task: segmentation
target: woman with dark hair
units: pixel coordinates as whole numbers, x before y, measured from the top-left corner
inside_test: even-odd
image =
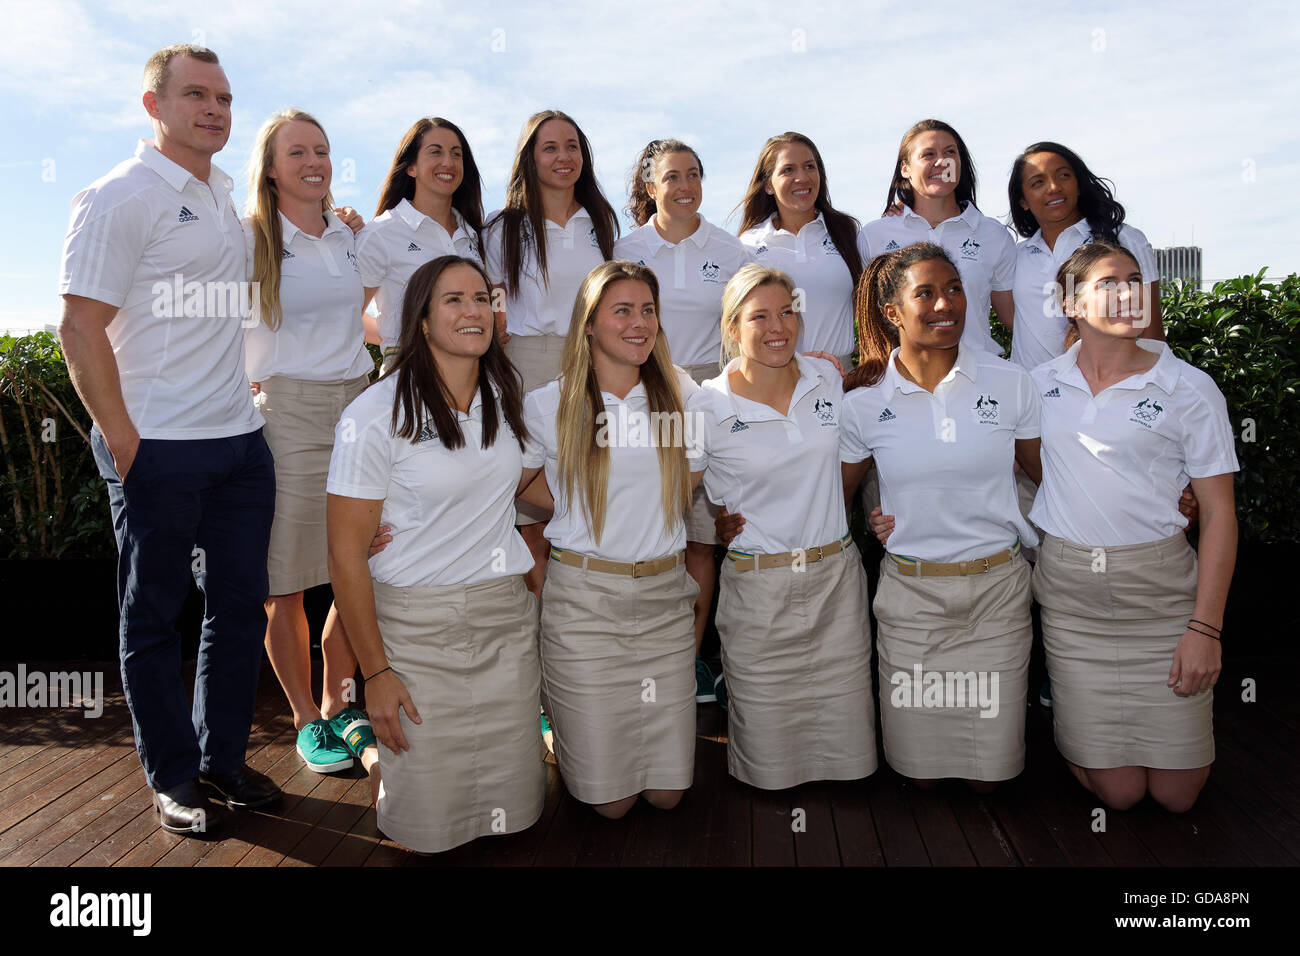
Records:
[[[459,126],[441,117],[421,118],[403,135],[384,181],[374,219],[357,236],[357,264],[365,287],[364,310],[374,298],[378,312],[378,334],[387,370],[398,345],[404,288],[416,268],[442,255],[456,255],[481,260],[480,236],[483,226],[480,174],[467,141]]]
[[[559,110],[544,110],[531,115],[522,128],[507,188],[505,206],[488,217],[484,238],[485,264],[497,290],[501,290],[504,309],[495,313],[497,331],[527,393],[556,378],[577,289],[592,268],[613,257],[618,230],[617,216],[598,186],[589,141],[573,119]],[[530,589],[539,594],[550,550],[544,536],[543,513],[521,506],[516,520],[536,562],[527,576]]]
[[[735,272],[752,259],[749,250],[735,237],[708,222],[698,211],[702,201],[703,164],[693,149],[676,139],[652,140],[638,155],[630,176],[628,210],[638,227],[615,244],[615,256],[649,267],[658,276],[662,333],[671,346],[673,359],[697,383],[717,376],[720,345],[719,327],[723,289]],[[687,523],[686,567],[700,588],[695,608],[697,703],[717,700],[716,678],[698,652],[706,631],[717,574],[715,547],[719,542],[715,528],[718,509],[709,500],[702,487],[696,487]]]
[[[976,170],[966,145],[955,129],[945,122],[927,118],[911,127],[901,140],[882,217],[861,227],[858,243],[864,263],[877,256],[921,241],[941,245],[957,266],[966,295],[967,307],[964,337],[971,345],[998,357],[1003,351],[993,338],[989,326],[990,304],[1005,327],[1011,329],[1014,312],[1012,293],[1015,265],[1015,246],[1004,225],[982,214],[976,206]],[[889,214],[896,202],[903,204],[899,215]]]
[[[1031,373],[1042,402],[1042,484],[1029,517],[1044,533],[1032,582],[1041,608],[1057,745],[1078,781],[1112,808],[1126,809],[1148,793],[1165,808],[1178,813],[1190,809],[1207,779],[1214,756],[1211,690],[1220,673],[1223,612],[1234,565],[1237,533],[1232,474],[1239,469],[1225,400],[1210,376],[1175,357],[1166,344],[1146,338],[1141,297],[1151,289],[1132,250],[1108,240],[1096,239],[1075,249],[1054,278],[1069,329],[1066,352]],[[1189,478],[1201,511],[1197,550],[1193,551],[1184,533],[1188,522],[1174,502]]]
[[[695,740],[693,606],[698,589],[685,567],[686,528],[683,520],[690,501],[691,482],[685,447],[692,437],[683,414],[683,397],[696,387],[685,373],[674,367],[658,319],[658,283],[652,269],[618,259],[596,267],[578,289],[560,378],[526,395],[524,406],[530,436],[524,466],[542,466],[556,500],[547,533],[552,545],[543,594],[540,634],[543,699],[554,728],[555,755],[568,791],[607,818],[622,817],[641,797],[662,810],[675,806],[692,781]]]
[[[347,407],[337,427],[328,483],[329,565],[338,607],[366,682],[366,703],[379,742],[383,785],[377,804],[378,826],[391,838],[418,852],[440,852],[488,833],[514,833],[535,823],[543,807],[544,775],[537,740],[539,697],[536,600],[522,582],[532,558],[513,526],[515,497],[538,473],[522,467],[525,428],[519,382],[494,335],[488,276],[475,260],[445,255],[415,270],[405,292],[399,343],[392,370]],[[380,520],[396,529],[389,544],[366,562]]]
[[[849,369],[854,346],[852,295],[864,264],[856,242],[859,221],[832,206],[823,159],[812,140],[796,131],[771,137],[763,146],[742,203],[741,242],[748,246],[758,263],[785,271],[803,292],[802,312],[805,328],[797,348],[801,351],[822,351],[835,355],[844,369]]]
[[[1007,187],[1014,229],[1025,239],[1016,246],[1015,297],[1017,312],[1010,359],[1029,371],[1065,351],[1066,318],[1061,309],[1055,282],[1058,269],[1081,245],[1099,238],[1114,242],[1130,250],[1139,263],[1147,288],[1140,301],[1150,310],[1141,329],[1143,337],[1162,340],[1158,269],[1150,243],[1142,232],[1125,223],[1125,209],[1114,197],[1111,184],[1092,173],[1077,154],[1056,142],[1039,142],[1028,147],[1013,163]]]
[[[844,490],[849,499],[874,459],[884,508],[896,522],[882,566],[874,605],[885,759],[899,772],[928,787],[943,778],[959,778],[982,792],[1022,771],[1025,753],[1024,727],[1028,661],[1032,634],[1030,568],[1020,549],[1038,543],[1035,531],[1019,511],[1012,462],[1037,475],[1039,399],[1027,372],[973,345],[962,336],[968,305],[957,266],[941,246],[919,243],[876,257],[865,270],[854,301],[859,337],[858,365],[846,379],[840,434]]]

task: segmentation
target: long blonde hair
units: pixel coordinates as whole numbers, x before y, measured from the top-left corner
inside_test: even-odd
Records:
[[[738,332],[736,328],[741,307],[753,291],[762,286],[776,284],[783,286],[794,299],[796,286],[790,276],[780,270],[751,263],[744,266],[733,275],[724,288],[721,303],[721,343],[720,364],[724,367],[740,353]],[[802,317],[797,311],[799,331],[802,331]]]
[[[559,480],[570,503],[580,499],[593,539],[599,544],[604,530],[610,462],[608,446],[598,441],[597,416],[606,411],[593,364],[591,339],[587,334],[606,288],[624,278],[643,282],[650,288],[657,318],[659,311],[659,285],[652,269],[624,260],[612,260],[595,267],[582,282],[576,297],[562,359],[559,406],[556,420]],[[651,425],[651,439],[657,447],[661,481],[661,498],[666,528],[671,533],[682,523],[690,501],[690,475],[683,440],[686,425],[682,399],[664,331],[661,325],[650,355],[641,368],[641,382],[645,386]],[[671,434],[673,423],[680,424],[675,438]]]
[[[325,138],[328,147],[328,137],[320,123],[308,113],[296,108],[287,108],[272,115],[261,127],[256,138],[250,163],[248,197],[245,212],[250,221],[255,238],[251,280],[258,283],[260,312],[263,321],[270,330],[277,332],[283,317],[279,293],[280,287],[283,234],[278,206],[278,187],[269,174],[274,165],[275,138],[281,128],[291,121],[304,121],[316,126]],[[322,201],[322,213],[329,211],[334,204],[328,191]]]

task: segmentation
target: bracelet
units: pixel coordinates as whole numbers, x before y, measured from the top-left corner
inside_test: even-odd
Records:
[[[1189,624],[1187,629],[1191,631],[1221,642],[1221,638],[1207,631],[1203,631],[1198,628],[1193,627]]]
[[[1222,634],[1222,629],[1209,624],[1207,622],[1201,621],[1197,619],[1191,619],[1189,623],[1196,623]]]
[[[386,671],[391,671],[391,666],[387,666],[367,677],[363,677],[363,682],[367,682],[370,680]]]

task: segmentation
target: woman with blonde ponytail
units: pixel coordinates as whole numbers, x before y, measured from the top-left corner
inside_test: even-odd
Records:
[[[616,259],[593,269],[579,287],[565,341],[559,378],[525,396],[524,415],[530,437],[523,459],[525,469],[542,467],[556,504],[546,532],[552,546],[542,597],[540,648],[543,706],[554,727],[554,753],[569,792],[608,818],[622,817],[641,796],[661,810],[675,806],[692,781],[695,732],[693,606],[698,588],[685,569],[685,518],[692,490],[686,450],[694,432],[683,412],[683,396],[696,388],[689,376],[674,367],[659,322],[659,287],[653,270]]]
[[[268,558],[270,595],[267,599],[267,653],[292,709],[298,750],[310,769],[322,773],[346,769],[375,741],[367,720],[345,697],[342,681],[353,678],[356,665],[341,621],[332,607],[322,635],[324,674],[320,706],[312,695],[308,624],[303,605],[303,591],[329,581],[326,529],[326,482],[336,423],[345,407],[366,388],[373,364],[365,348],[361,314],[362,290],[352,230],[331,211],[330,143],[318,121],[301,110],[287,109],[270,117],[259,131],[252,157],[245,229],[251,278],[257,288],[261,322],[245,330],[246,371],[256,393],[255,402],[266,421],[265,436],[276,463],[276,502]]]
[[[840,437],[844,490],[849,501],[873,458],[879,472],[881,503],[896,523],[882,562],[875,604],[884,753],[892,768],[927,787],[944,778],[960,778],[981,792],[1020,773],[1024,763],[1024,724],[1031,628],[1030,569],[1020,549],[1037,543],[1036,532],[1019,511],[1013,467],[1015,461],[1038,479],[1039,397],[1027,372],[962,339],[967,305],[961,277],[943,247],[918,243],[875,257],[864,272],[855,297],[855,322],[859,339],[858,366],[847,378]]]

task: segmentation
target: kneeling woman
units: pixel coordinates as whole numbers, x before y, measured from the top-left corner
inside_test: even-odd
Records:
[[[525,432],[519,383],[494,336],[488,279],[478,262],[446,255],[417,268],[405,291],[398,351],[391,371],[348,406],[337,427],[328,481],[329,564],[337,604],[366,681],[366,702],[380,748],[382,783],[377,803],[378,825],[390,838],[418,852],[441,852],[485,834],[522,831],[538,819],[544,802],[544,772],[537,740],[539,697],[536,602],[521,578],[533,562],[513,524],[515,496],[537,473],[521,469]],[[367,552],[380,521],[395,528],[392,541],[367,564]]]
[[[780,271],[747,264],[732,277],[723,293],[721,326],[724,369],[688,399],[688,419],[695,424],[699,448],[691,451],[711,499],[746,519],[722,566],[717,622],[730,704],[728,762],[731,775],[760,789],[785,789],[810,780],[863,778],[876,770],[866,579],[859,552],[848,531],[840,473],[841,374],[830,361],[794,354],[802,320],[793,305],[794,283]]]
[[[1164,343],[1143,338],[1146,281],[1132,252],[1111,242],[1095,240],[1072,253],[1056,276],[1058,287],[1074,291],[1062,304],[1077,343],[1031,373],[1042,399],[1042,485],[1029,518],[1045,532],[1033,581],[1042,616],[1057,746],[1082,784],[1114,809],[1128,808],[1148,792],[1168,810],[1180,812],[1191,808],[1207,778],[1214,755],[1211,689],[1221,669],[1220,629],[1237,546],[1232,476],[1238,465],[1225,399],[1209,376],[1175,357]],[[1199,553],[1192,551],[1176,501],[1189,478],[1200,509]]]
[[[540,639],[543,705],[554,727],[554,752],[568,791],[606,817],[622,817],[642,794],[654,807],[674,807],[692,780],[695,733],[694,602],[699,588],[685,570],[685,514],[690,502],[691,481],[684,444],[682,393],[696,388],[689,377],[673,367],[665,336],[659,331],[657,278],[649,268],[617,259],[594,268],[579,287],[564,348],[560,378],[526,395],[525,418],[530,438],[523,460],[527,468],[542,466],[556,505],[546,532],[552,546],[543,590]]]
[[[1027,669],[1031,638],[1031,571],[1019,550],[1037,543],[1036,533],[1020,513],[1012,466],[1016,458],[1037,477],[1038,397],[1028,373],[962,339],[967,303],[958,271],[941,246],[919,243],[874,258],[864,273],[854,302],[859,335],[858,367],[847,378],[841,429],[845,489],[851,496],[873,458],[879,472],[882,506],[897,522],[882,562],[875,604],[882,724],[886,760],[899,772],[927,785],[942,778],[961,778],[983,791],[1023,770]]]

